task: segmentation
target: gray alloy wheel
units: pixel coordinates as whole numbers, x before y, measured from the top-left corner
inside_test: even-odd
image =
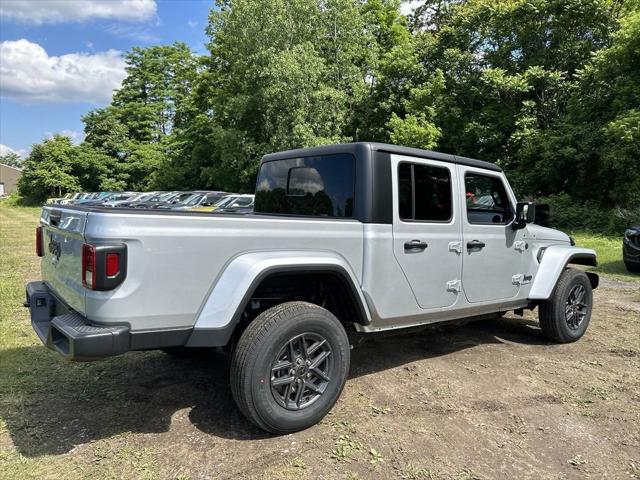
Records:
[[[326,415],[336,402],[344,386],[349,368],[350,348],[348,337],[342,324],[331,312],[317,305],[306,302],[295,301],[277,305],[261,313],[250,323],[242,334],[232,355],[231,370],[231,384],[233,397],[243,414],[257,426],[271,433],[282,434],[298,431],[316,424]]]
[[[299,410],[308,407],[318,400],[325,391],[330,382],[331,360],[332,351],[329,342],[319,334],[308,332],[293,336],[279,351],[272,365],[271,391],[278,404],[289,410]]]
[[[590,321],[593,305],[593,296],[591,284],[587,275],[579,270],[567,268],[562,273],[550,298],[539,305],[539,320],[542,331],[549,339],[561,343],[566,343],[575,341],[582,337],[586,331]]]

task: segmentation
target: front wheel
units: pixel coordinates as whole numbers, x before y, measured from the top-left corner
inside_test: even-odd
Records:
[[[588,277],[584,272],[570,268],[563,271],[549,300],[539,304],[539,320],[542,331],[549,339],[561,343],[574,342],[583,336],[586,331],[590,321],[593,304],[593,296],[591,284]]]
[[[307,302],[288,302],[273,307],[262,313],[251,322],[240,338],[232,357],[231,370],[231,385],[233,397],[244,415],[259,427],[271,433],[282,434],[298,431],[309,427],[320,421],[335,404],[344,386],[349,368],[350,354],[349,342],[344,328],[335,316],[325,309]]]

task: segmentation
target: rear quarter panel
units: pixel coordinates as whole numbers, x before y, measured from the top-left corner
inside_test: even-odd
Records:
[[[128,248],[128,271],[126,280],[116,290],[104,292],[86,291],[86,315],[91,321],[114,324],[128,324],[133,331],[191,327],[195,322],[196,316],[221,273],[234,258],[244,253],[275,250],[330,251],[343,257],[360,282],[362,274],[363,240],[363,225],[359,222],[350,220],[308,219],[294,217],[189,215],[170,213],[136,213],[112,211],[107,213],[89,213],[84,235],[88,242],[124,241]]]

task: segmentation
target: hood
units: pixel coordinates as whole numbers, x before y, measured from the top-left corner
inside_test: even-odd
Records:
[[[570,237],[566,234],[558,230],[540,226],[536,224],[529,224],[527,227],[528,232],[531,234],[532,238],[537,240],[554,241],[566,243],[570,243]]]

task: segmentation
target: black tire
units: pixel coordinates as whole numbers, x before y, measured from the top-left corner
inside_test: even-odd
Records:
[[[350,356],[350,347],[345,329],[335,316],[325,309],[307,302],[288,302],[273,307],[265,311],[253,320],[242,334],[232,355],[230,380],[233,397],[242,413],[259,428],[274,434],[285,434],[305,429],[319,422],[335,404],[343,389],[349,368]],[[301,364],[296,363],[302,358],[316,360],[323,355],[325,360],[315,367],[304,359]],[[289,383],[277,386],[271,382],[279,380]],[[325,380],[313,372],[320,371],[329,381]],[[312,387],[323,390],[319,395]],[[294,402],[289,402],[292,394],[296,397]]]
[[[551,340],[561,343],[568,343],[576,341],[584,335],[590,322],[593,304],[593,296],[591,284],[587,275],[581,271],[568,268],[563,271],[549,300],[542,302],[539,306],[539,318],[540,326],[544,335]],[[576,292],[583,292],[583,302],[576,302]]]

